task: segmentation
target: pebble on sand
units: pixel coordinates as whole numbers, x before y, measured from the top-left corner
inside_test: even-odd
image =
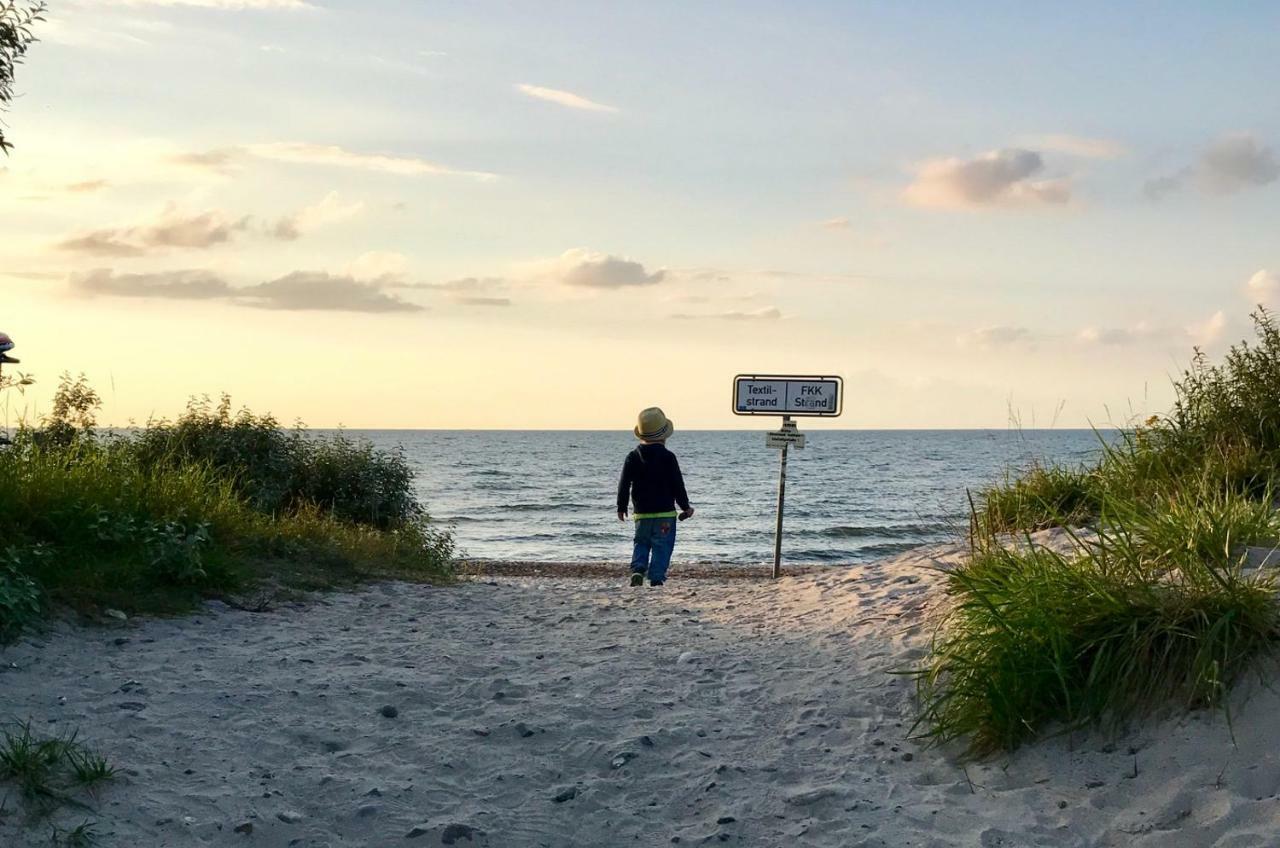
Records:
[[[381,715],[387,718],[396,718],[399,713],[396,707],[388,704],[381,707],[380,712]]]
[[[578,786],[573,786],[564,789],[554,796],[552,801],[557,804],[566,802],[575,798],[578,793]]]

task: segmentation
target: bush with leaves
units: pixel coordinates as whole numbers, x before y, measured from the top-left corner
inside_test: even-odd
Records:
[[[130,448],[142,463],[168,465],[202,464],[229,478],[234,486],[255,508],[270,514],[288,513],[307,505],[316,506],[345,521],[386,529],[423,520],[426,515],[413,490],[413,472],[401,452],[380,450],[342,434],[323,436],[305,431],[300,425],[286,431],[271,414],[257,415],[244,408],[233,414],[230,397],[223,395],[215,407],[207,397],[192,401],[184,414],[174,421],[152,421],[130,441]]]
[[[42,611],[42,594],[37,584],[26,573],[35,566],[34,559],[48,556],[48,549],[42,546],[37,546],[26,549],[11,546],[0,554],[0,643],[9,640],[38,620]]]
[[[55,392],[50,413],[43,418],[40,429],[31,434],[40,444],[52,446],[69,446],[81,440],[92,439],[95,433],[97,412],[101,407],[101,399],[83,373],[73,379],[69,373],[64,373]]]
[[[35,23],[44,21],[43,15],[47,8],[46,2],[32,2],[21,6],[14,0],[0,0],[0,111],[7,110],[15,96],[13,88],[16,67],[21,64],[29,48],[36,40],[32,28]],[[0,127],[0,152],[8,153],[12,146]]]

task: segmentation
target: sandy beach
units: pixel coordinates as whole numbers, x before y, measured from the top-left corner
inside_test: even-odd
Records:
[[[934,547],[879,563],[764,580],[682,579],[678,569],[664,589],[629,589],[617,577],[473,576],[454,588],[389,583],[256,613],[215,603],[191,618],[131,621],[99,628],[62,624],[0,653],[0,711],[50,731],[74,727],[122,770],[89,811],[63,809],[60,825],[96,819],[99,844],[111,846],[577,846],[734,844],[756,846],[1269,846],[1280,824],[1280,757],[1274,743],[1280,696],[1250,685],[1236,694],[1233,741],[1221,714],[1195,713],[1153,720],[1114,740],[1097,734],[1049,739],[1008,756],[964,765],[953,750],[930,749],[911,739],[912,683],[891,673],[923,657],[939,593],[939,572],[962,553],[955,547]],[[11,814],[0,819],[0,845],[48,845],[48,827],[27,829]]]

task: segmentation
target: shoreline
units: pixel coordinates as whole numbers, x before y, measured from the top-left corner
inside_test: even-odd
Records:
[[[466,560],[455,563],[456,574],[461,577],[517,577],[581,579],[616,579],[623,582],[629,575],[629,563],[592,561],[580,562],[561,561],[557,562],[506,560]],[[669,580],[772,580],[772,564],[758,564],[746,565],[719,563],[672,563]],[[841,570],[857,564],[807,565],[790,565],[783,564],[782,577],[822,573],[828,570]]]

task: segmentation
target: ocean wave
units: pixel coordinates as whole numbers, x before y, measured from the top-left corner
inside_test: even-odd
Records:
[[[578,504],[568,504],[547,502],[545,503],[521,503],[504,505],[501,509],[517,512],[548,512],[569,509],[590,509],[590,506]]]
[[[860,557],[876,557],[889,556],[901,553],[920,547],[919,542],[906,541],[908,542],[889,542],[863,546],[856,549],[856,554]]]
[[[951,532],[956,528],[947,524],[934,523],[928,524],[909,523],[897,525],[833,526],[816,531],[816,535],[829,538],[908,537],[933,536]]]

